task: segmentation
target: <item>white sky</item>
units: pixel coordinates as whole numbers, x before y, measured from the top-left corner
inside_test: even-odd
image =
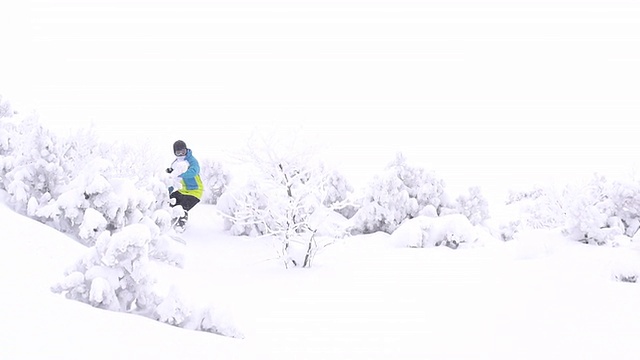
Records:
[[[36,110],[45,124],[63,129],[93,123],[108,136],[134,140],[151,139],[169,148],[175,139],[182,138],[201,156],[210,156],[239,145],[252,128],[296,129],[312,141],[329,143],[329,158],[340,160],[349,173],[366,177],[382,168],[399,151],[405,152],[410,162],[433,168],[450,184],[501,188],[508,177],[509,184],[565,178],[572,174],[588,175],[591,171],[631,172],[640,149],[637,139],[640,113],[640,4],[630,1],[139,1],[12,1],[1,6],[0,31],[7,34],[0,57],[0,93],[22,111]]]

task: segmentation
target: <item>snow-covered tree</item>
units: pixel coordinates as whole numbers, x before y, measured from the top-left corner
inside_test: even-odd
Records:
[[[514,213],[521,214],[521,219],[511,219],[518,224],[518,228],[562,228],[565,234],[571,238],[582,242],[602,245],[607,244],[616,245],[622,237],[626,237],[628,241],[637,234],[640,224],[640,184],[636,181],[609,181],[603,176],[595,174],[589,181],[568,184],[560,189],[552,186],[544,187],[537,187],[530,191],[517,193],[512,193],[509,199],[509,207],[515,207]]]
[[[631,237],[637,236],[640,228],[640,183],[636,181],[630,181],[618,180],[610,184],[608,194],[609,198],[612,200],[616,207],[615,214],[616,219],[610,219],[609,223],[618,223],[618,226],[623,226],[624,230],[624,235]]]
[[[28,117],[15,126],[5,129],[8,133],[0,136],[7,139],[3,143],[3,150],[5,154],[2,161],[1,187],[6,190],[9,195],[9,201],[13,208],[22,213],[26,213],[28,202],[34,200],[40,202],[48,201],[51,197],[55,197],[58,184],[68,181],[69,175],[68,169],[60,155],[59,143],[56,135],[42,126],[36,117]]]
[[[640,189],[638,184],[609,183],[604,176],[595,175],[587,184],[568,187],[565,193],[567,215],[564,229],[566,234],[579,241],[601,245],[611,243],[617,236],[626,234],[628,225],[633,224],[637,221],[639,214],[637,210],[638,201],[635,197]],[[624,217],[624,222],[620,216]]]
[[[180,293],[176,287],[172,287],[167,295],[165,295],[150,315],[151,318],[168,324],[192,330],[208,332],[235,338],[244,338],[244,336],[228,318],[223,312],[219,311],[212,306],[198,306],[188,303]]]
[[[438,178],[432,173],[423,168],[409,165],[403,155],[398,154],[395,160],[387,166],[383,174],[374,177],[366,191],[360,208],[351,220],[352,224],[351,231],[355,233],[371,233],[379,231],[391,233],[405,220],[413,218],[420,215],[422,211],[431,212],[434,208],[438,214],[442,205],[444,193],[444,181]]]
[[[474,225],[482,224],[486,220],[489,218],[489,206],[488,202],[481,192],[480,187],[472,187],[468,189],[468,194],[463,194],[458,196],[454,203],[446,205],[445,204],[440,212],[441,215],[450,214],[461,214],[467,217],[468,220]]]
[[[35,116],[18,121],[9,122],[0,117],[0,188],[7,193],[5,197],[16,210],[66,233],[90,247],[86,256],[75,264],[62,281],[53,287],[54,291],[101,308],[141,314],[176,326],[234,336],[241,335],[226,324],[218,323],[219,314],[210,309],[188,307],[174,308],[176,297],[154,293],[153,261],[160,261],[176,266],[184,265],[183,249],[167,234],[171,221],[171,209],[168,205],[168,192],[162,178],[153,174],[158,168],[148,151],[136,150],[131,146],[105,146],[92,131],[79,132],[67,138],[57,136],[41,125]]]
[[[250,181],[238,188],[233,188],[222,194],[217,203],[216,209],[223,215],[225,229],[230,231],[231,235],[236,235],[259,236],[267,234],[267,229],[274,224],[265,224],[270,219],[262,217],[269,205],[269,198],[260,188],[258,183],[255,179]]]
[[[406,219],[411,218],[419,213],[419,207],[416,199],[410,197],[401,180],[393,174],[386,174],[384,175],[375,177],[368,187],[362,204],[358,211],[351,220],[353,224],[351,227],[353,233],[372,233],[380,231],[391,233]]]
[[[99,235],[95,245],[90,252],[71,269],[67,271],[64,279],[52,289],[58,293],[64,293],[69,298],[87,303],[93,306],[115,311],[131,311],[135,308],[144,309],[151,307],[159,301],[153,290],[155,280],[149,270],[149,245],[152,235],[150,229],[146,226],[138,224],[126,227],[118,233],[112,234],[108,231],[102,231]]]
[[[127,225],[144,222],[155,222],[167,231],[170,221],[158,214],[170,213],[167,188],[160,177],[152,175],[147,160],[141,162],[141,169],[135,170],[131,156],[140,159],[142,151],[132,151],[130,146],[116,146],[103,143],[92,130],[81,130],[66,138],[57,136],[43,127],[35,116],[4,123],[0,132],[0,144],[3,155],[0,159],[0,188],[7,191],[7,199],[15,210],[31,217],[68,234],[86,245],[92,245],[103,230],[117,231]],[[161,243],[153,242],[151,256],[178,266],[183,262],[179,253]],[[121,163],[132,164],[124,171]]]
[[[201,176],[205,189],[203,196],[201,200],[203,203],[212,204],[217,204],[218,200],[226,189],[231,180],[230,172],[220,161],[216,161],[211,159],[205,158],[200,162]]]
[[[511,190],[506,197],[504,214],[493,222],[493,229],[496,233],[495,235],[505,241],[513,240],[517,234],[526,229],[555,229],[563,227],[567,217],[568,195],[566,188],[549,185],[546,186],[536,185],[529,189]]]
[[[95,158],[87,163],[74,179],[58,188],[59,195],[54,198],[49,198],[46,203],[38,201],[29,203],[29,215],[59,230],[75,235],[84,243],[90,245],[96,240],[97,231],[87,231],[87,227],[83,223],[90,208],[92,217],[101,216],[105,229],[114,231],[127,225],[139,223],[146,217],[151,217],[154,212],[163,207],[163,202],[153,190],[137,185],[132,179],[121,177],[113,177],[109,175],[112,162],[99,158]]]
[[[183,300],[174,287],[167,294],[159,293],[156,286],[157,281],[152,264],[153,259],[149,257],[150,247],[153,242],[163,241],[165,237],[157,226],[147,223],[141,223],[127,226],[118,232],[102,231],[98,236],[95,246],[91,247],[85,256],[66,272],[64,278],[52,287],[52,291],[63,294],[68,298],[86,303],[98,308],[141,315],[176,326],[194,330],[211,332],[233,337],[242,337],[241,333],[230,324],[220,320],[212,308],[197,308]],[[97,222],[102,221],[96,217]]]
[[[254,165],[254,171],[251,177],[254,181],[239,189],[232,189],[219,200],[218,208],[227,218],[227,226],[236,234],[262,234],[277,238],[280,244],[278,254],[286,267],[292,266],[310,267],[316,252],[327,244],[320,244],[316,234],[317,228],[312,227],[309,220],[314,211],[322,207],[328,191],[328,173],[316,158],[313,149],[296,142],[302,140],[294,136],[282,138],[275,134],[266,135],[256,136],[247,144],[247,152],[243,154],[245,163]]]
[[[529,214],[523,219],[526,227],[534,229],[549,229],[556,228],[563,225],[566,214],[566,207],[567,205],[565,196],[555,188],[547,188],[545,195],[524,203],[522,208],[525,214]]]
[[[12,117],[15,113],[9,101],[5,100],[1,94],[0,95],[0,119],[6,117]]]
[[[323,205],[337,212],[347,218],[353,217],[357,211],[357,205],[350,201],[354,191],[353,187],[348,180],[343,174],[336,170],[331,171],[327,170],[327,174],[325,186]]]

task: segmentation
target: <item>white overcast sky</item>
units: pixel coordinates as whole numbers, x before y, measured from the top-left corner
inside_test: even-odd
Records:
[[[371,175],[402,150],[410,161],[436,170],[449,183],[502,187],[507,177],[513,183],[553,179],[596,171],[631,172],[637,163],[640,110],[640,6],[636,1],[382,1],[204,1],[184,0],[10,1],[0,5],[0,29],[4,35],[0,59],[0,93],[22,111],[36,111],[45,124],[62,128],[93,123],[108,136],[132,139],[151,139],[167,146],[180,137],[204,157],[237,146],[252,128],[296,129],[311,141],[324,141],[350,172]]]

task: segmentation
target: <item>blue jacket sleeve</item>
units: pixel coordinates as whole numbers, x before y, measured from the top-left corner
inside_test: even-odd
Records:
[[[200,171],[200,167],[198,162],[193,156],[189,156],[187,160],[189,164],[189,168],[183,174],[179,175],[182,178],[193,178],[197,175],[198,175]]]

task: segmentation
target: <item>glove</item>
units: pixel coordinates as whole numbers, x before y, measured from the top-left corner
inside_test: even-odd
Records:
[[[173,172],[173,168],[167,168],[166,171],[168,173],[172,173]]]

